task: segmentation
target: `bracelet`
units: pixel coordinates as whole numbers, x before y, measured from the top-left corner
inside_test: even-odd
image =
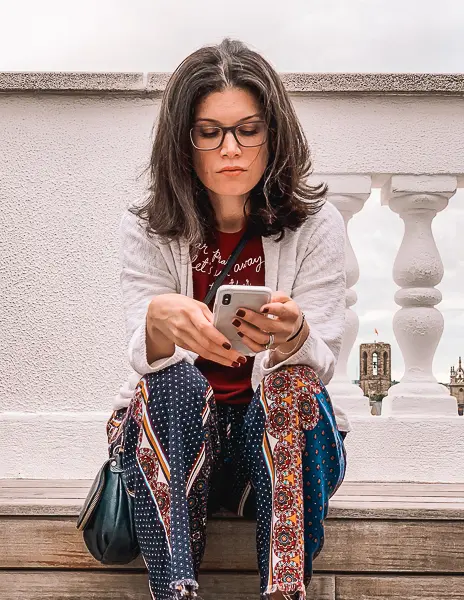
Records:
[[[305,315],[303,311],[302,314],[302,320],[300,325],[296,333],[289,338],[287,339],[285,343],[291,341],[299,335],[304,325],[305,319]]]
[[[297,340],[295,345],[290,352],[282,352],[279,348],[279,347],[272,349],[271,350],[271,351],[276,352],[284,356],[288,356],[294,353],[295,349],[298,345],[300,341],[304,326],[305,318],[305,316],[303,312],[302,315],[302,322],[297,332],[293,337],[286,341],[290,341],[296,337],[297,335]]]
[[[297,341],[295,345],[290,352],[282,352],[278,347],[270,350],[273,352],[277,352],[282,355],[284,356],[288,356],[294,353],[295,351],[295,349],[298,345],[300,341],[301,336],[303,332],[303,328],[301,328]]]

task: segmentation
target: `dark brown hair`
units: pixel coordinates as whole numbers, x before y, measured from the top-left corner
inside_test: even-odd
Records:
[[[248,199],[250,203],[248,219],[257,234],[267,236],[280,233],[279,240],[283,238],[285,227],[295,231],[309,216],[319,211],[323,204],[328,185],[311,186],[303,180],[311,173],[312,165],[307,140],[290,99],[278,74],[264,58],[240,41],[226,38],[219,45],[202,47],[184,59],[169,79],[162,99],[150,161],[143,173],[149,172],[149,195],[144,205],[128,209],[145,221],[148,234],[154,233],[169,240],[184,237],[191,246],[208,238],[208,232],[214,231],[216,224],[215,214],[206,190],[194,170],[189,132],[197,103],[209,94],[231,87],[250,91],[258,100],[269,128],[269,160],[261,179],[251,191]]]

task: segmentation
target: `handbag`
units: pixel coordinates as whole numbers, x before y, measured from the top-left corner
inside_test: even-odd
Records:
[[[124,446],[124,427],[128,414],[127,410],[123,420],[119,425],[121,432],[116,440],[111,456],[104,461],[92,484],[79,514],[76,525],[77,529],[83,532],[83,538],[87,548],[92,556],[98,561],[106,565],[126,564],[134,560],[140,553],[136,532],[134,516],[134,498],[128,493],[124,480],[123,458]],[[218,288],[222,283],[250,237],[251,231],[248,227],[215,282],[204,299],[204,304],[209,305],[214,297]]]

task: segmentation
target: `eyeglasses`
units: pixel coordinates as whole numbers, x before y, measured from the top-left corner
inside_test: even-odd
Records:
[[[268,129],[265,121],[252,121],[234,126],[230,127],[213,126],[204,124],[193,126],[190,130],[190,138],[194,147],[199,150],[213,150],[219,148],[223,143],[226,133],[230,130],[233,134],[235,139],[240,146],[247,147],[255,147],[263,145],[267,141]]]

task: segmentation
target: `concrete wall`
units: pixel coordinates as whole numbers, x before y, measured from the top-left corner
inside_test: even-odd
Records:
[[[111,412],[112,399],[129,374],[120,294],[117,226],[124,207],[143,193],[143,181],[134,181],[149,153],[151,128],[159,107],[159,95],[154,85],[152,94],[122,90],[112,83],[101,91],[64,87],[51,94],[46,85],[20,84],[4,73],[0,106],[0,218],[0,312],[2,316],[0,370],[0,477],[92,477],[106,454],[104,425]],[[451,95],[436,95],[408,88],[388,95],[388,90],[346,91],[341,86],[332,90],[293,88],[293,100],[313,149],[315,167],[318,173],[371,173],[377,186],[391,173],[457,173],[461,182],[464,171],[464,106],[461,82]],[[361,455],[370,451],[359,447]]]

